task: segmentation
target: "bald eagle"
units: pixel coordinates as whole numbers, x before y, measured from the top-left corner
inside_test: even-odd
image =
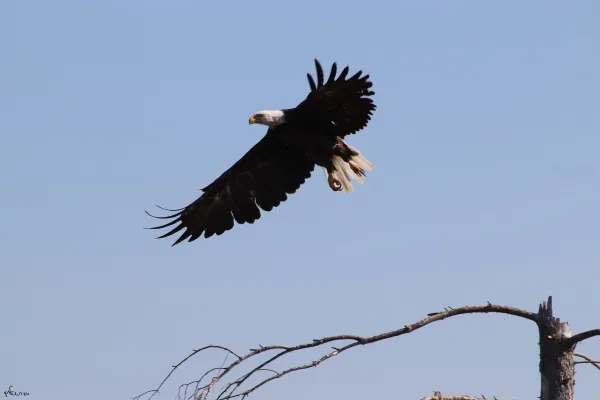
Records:
[[[187,239],[190,243],[203,235],[207,238],[224,233],[233,228],[234,224],[253,223],[261,217],[260,209],[270,211],[286,200],[288,195],[293,193],[310,177],[315,165],[322,167],[330,188],[335,191],[353,192],[351,177],[360,183],[364,182],[365,170],[372,170],[372,164],[355,148],[344,142],[344,137],[356,133],[366,127],[376,107],[370,96],[374,96],[368,76],[359,71],[349,78],[349,67],[345,67],[337,77],[337,65],[333,62],[327,82],[319,61],[315,58],[316,80],[307,72],[310,91],[305,99],[294,108],[288,109],[259,111],[249,118],[249,124],[259,124],[269,126],[266,135],[230,168],[202,190],[203,194],[188,206],[177,210],[164,210],[176,213],[158,217],[148,213],[151,217],[172,220],[167,223],[149,229],[160,229],[179,224],[159,238],[163,238],[184,230],[173,246]]]

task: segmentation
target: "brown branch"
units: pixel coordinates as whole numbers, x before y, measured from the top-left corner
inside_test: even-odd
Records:
[[[593,360],[589,357],[581,353],[575,352],[574,351],[573,355],[584,359],[587,361],[578,361],[574,363],[577,364],[591,364],[600,370],[600,361],[595,361]]]
[[[196,399],[205,400],[209,393],[220,380],[227,375],[236,367],[245,361],[260,354],[280,350],[275,354],[241,377],[226,385],[217,396],[216,400],[227,400],[239,397],[245,397],[267,383],[293,372],[315,367],[327,360],[338,355],[343,352],[354,347],[373,343],[410,333],[434,322],[440,321],[453,316],[476,313],[498,313],[507,314],[527,319],[534,322],[539,323],[537,314],[517,308],[492,304],[488,302],[488,304],[479,306],[467,306],[454,309],[447,306],[443,312],[430,313],[428,317],[412,324],[396,330],[369,337],[363,337],[355,335],[339,335],[315,339],[311,342],[294,346],[275,345],[271,346],[260,346],[256,349],[251,349],[247,354],[240,356],[225,347],[212,345],[194,351],[180,362],[176,364],[156,389],[145,392],[132,399],[139,400],[142,396],[152,393],[148,400],[156,394],[175,371],[179,367],[193,356],[205,350],[215,348],[224,350],[238,358],[223,369],[206,386],[198,387],[202,379],[190,383],[196,383],[197,385],[194,395]],[[353,342],[338,348],[333,346],[333,351],[328,352],[319,359],[306,364],[290,368],[281,372],[267,369],[268,365],[285,355],[302,350],[321,346],[330,343],[349,340]],[[235,393],[245,381],[260,371],[270,371],[273,375],[264,379],[252,387],[242,392]]]
[[[580,342],[595,336],[600,336],[600,329],[595,329],[580,333],[571,337],[567,339],[565,339],[565,345],[572,347],[573,346]]]

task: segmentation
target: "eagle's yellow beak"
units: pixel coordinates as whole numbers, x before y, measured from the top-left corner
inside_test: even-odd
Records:
[[[253,116],[249,118],[249,124],[254,124],[256,122],[254,117]]]

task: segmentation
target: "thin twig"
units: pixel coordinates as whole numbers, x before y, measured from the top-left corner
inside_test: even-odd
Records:
[[[183,398],[186,399],[187,397],[187,391],[189,387],[193,384],[196,384],[196,389],[195,387],[194,393],[196,393],[203,388],[209,386],[207,385],[203,386],[205,387],[199,387],[200,383],[203,381],[206,376],[212,372],[225,369],[226,368],[218,367],[217,368],[213,368],[204,373],[200,379],[189,382],[185,384],[180,385],[178,392],[178,398],[182,398],[180,394],[182,389],[184,389],[184,393]]]
[[[587,361],[576,361],[575,364],[583,364],[585,363],[590,364],[594,366],[600,370],[600,361],[595,361],[593,360],[589,357],[583,354],[578,352],[574,352],[573,355],[584,359]]]
[[[160,390],[164,384],[170,377],[175,371],[179,367],[188,360],[195,355],[205,350],[210,349],[220,349],[229,353],[235,356],[240,360],[242,358],[234,352],[227,348],[222,346],[216,345],[209,345],[203,347],[199,349],[194,350],[193,352],[178,363],[174,365],[169,373],[163,380],[159,386],[156,389],[148,391],[132,398],[132,400],[140,399],[141,396],[152,393],[152,395],[147,399],[149,400],[153,397],[160,392]]]

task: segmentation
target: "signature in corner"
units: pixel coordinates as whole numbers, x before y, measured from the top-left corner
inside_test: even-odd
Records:
[[[13,390],[13,385],[10,385],[8,389],[9,390],[4,391],[4,394],[7,399],[9,395],[14,396],[28,396],[31,394],[27,392],[17,391]]]

